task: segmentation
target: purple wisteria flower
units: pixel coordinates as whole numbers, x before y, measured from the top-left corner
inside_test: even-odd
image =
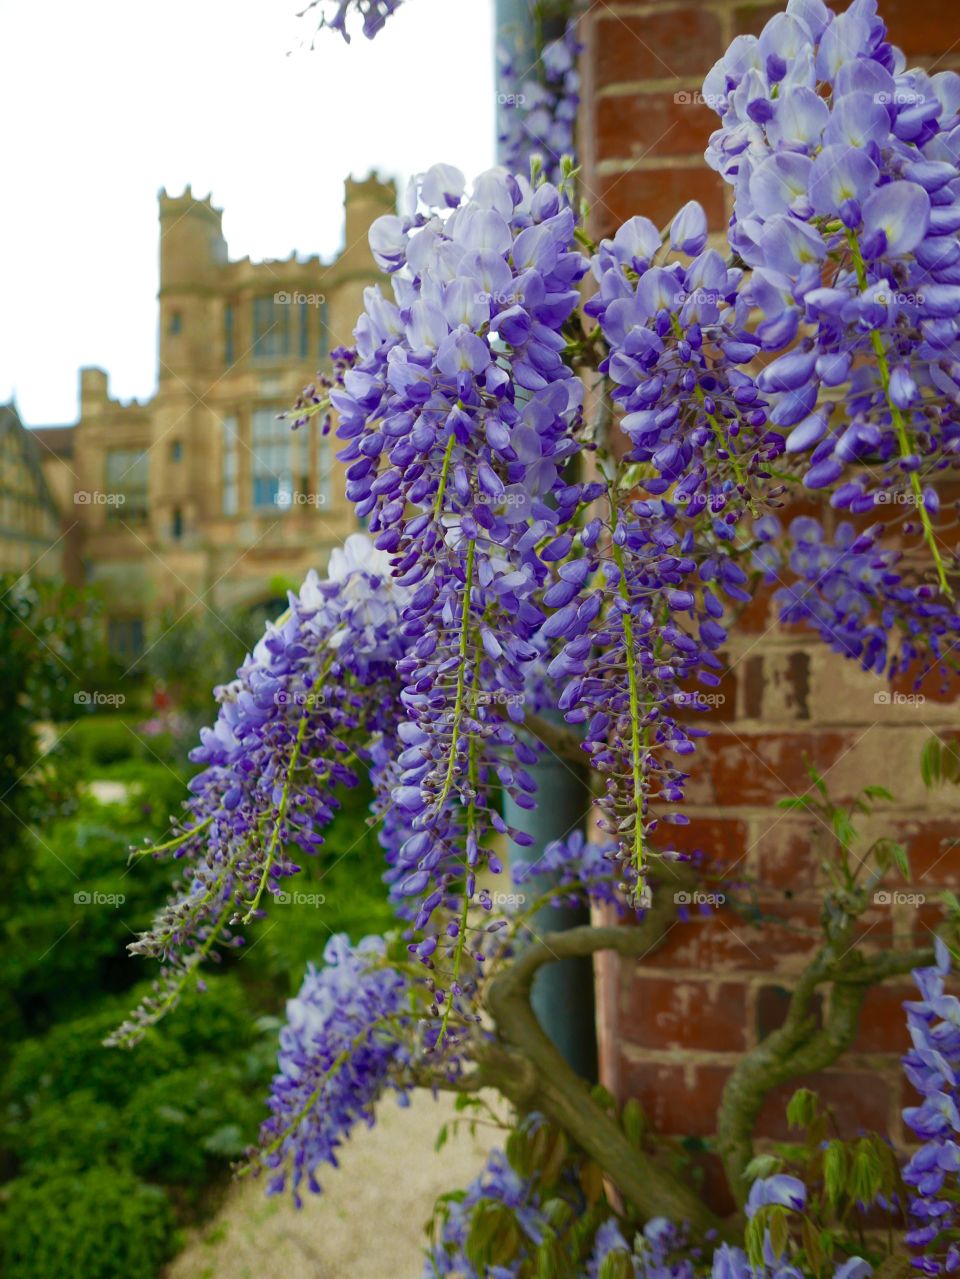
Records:
[[[503,164],[513,174],[529,174],[534,158],[550,182],[559,183],[562,176],[562,159],[575,159],[575,121],[580,98],[580,77],[576,62],[583,46],[578,41],[576,20],[570,19],[561,38],[546,43],[533,65],[527,51],[499,45],[497,51],[501,91],[498,97],[498,138]]]
[[[788,451],[809,456],[804,482],[810,489],[830,491],[833,506],[859,513],[903,495],[919,518],[900,535],[923,534],[941,590],[948,595],[947,566],[953,552],[936,528],[937,507],[925,494],[932,476],[956,467],[960,444],[960,243],[960,159],[956,139],[960,116],[960,75],[907,70],[902,52],[888,43],[875,0],[856,0],[839,16],[819,0],[789,0],[786,11],[770,19],[759,37],[740,36],[706,78],[703,94],[722,118],[706,157],[734,188],[736,196],[729,243],[750,269],[744,296],[764,317],[756,332],[766,351],[794,347],[763,371],[757,385],[772,398],[771,422],[790,431]]]
[[[374,1105],[385,1088],[393,1086],[402,1105],[408,1099],[397,1073],[409,1058],[409,1037],[403,1033],[409,1022],[406,978],[385,963],[385,944],[381,938],[367,937],[354,948],[345,935],[336,935],[327,942],[322,968],[310,966],[297,997],[288,1002],[286,1023],[280,1035],[279,1068],[269,1100],[271,1116],[261,1125],[259,1163],[271,1171],[270,1194],[292,1189],[296,1206],[302,1206],[299,1190],[303,1183],[319,1194],[315,1171],[320,1162],[337,1167],[337,1150],[358,1122],[374,1123]]]
[[[766,516],[753,528],[760,541],[754,559],[767,581],[782,583],[773,596],[782,622],[804,624],[815,629],[833,650],[858,661],[867,670],[892,677],[919,661],[938,662],[960,626],[960,617],[949,606],[933,599],[931,587],[908,585],[901,568],[902,552],[878,545],[883,529],[880,525],[858,530],[849,522],[841,522],[829,537],[819,521],[806,515],[792,520],[786,539],[777,517]]]
[[[353,13],[362,19],[362,29],[365,37],[372,39],[381,31],[386,21],[400,6],[403,0],[310,0],[303,13],[319,10],[320,26],[339,32],[348,44],[351,39],[347,21]]]
[[[405,651],[399,621],[409,593],[392,579],[385,556],[358,533],[332,554],[328,579],[310,572],[281,620],[270,624],[232,682],[214,690],[220,708],[215,725],[201,730],[201,742],[190,758],[204,767],[190,782],[191,795],[177,834],[155,851],[169,851],[183,866],[183,888],[129,949],[166,961],[154,994],[115,1035],[114,1042],[133,1042],[174,1003],[201,961],[216,958],[218,944],[242,945],[232,925],[262,915],[262,906],[299,868],[291,855],[294,849],[310,855],[323,846],[322,830],[337,812],[336,786],[356,786],[358,779],[352,741],[363,724],[362,739],[394,725],[399,714],[396,663]]]
[[[957,1215],[957,1188],[960,1158],[960,999],[946,992],[945,985],[951,971],[951,954],[943,940],[935,939],[935,965],[914,972],[921,999],[905,1004],[913,1047],[903,1060],[907,1077],[922,1098],[921,1103],[903,1110],[904,1121],[923,1143],[903,1170],[903,1180],[916,1192],[908,1205],[913,1224],[906,1241],[918,1252],[915,1264],[923,1275],[949,1274],[960,1268],[960,1222]]]

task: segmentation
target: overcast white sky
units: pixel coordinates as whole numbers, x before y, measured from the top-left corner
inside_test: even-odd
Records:
[[[0,0],[0,43],[5,55],[0,87],[0,116],[5,124],[0,242],[0,404],[15,396],[22,418],[30,426],[76,420],[78,368],[89,363],[107,368],[114,396],[145,398],[156,386],[157,190],[180,193],[186,184],[224,208],[224,229],[232,257],[287,257],[292,250],[332,257],[341,239],[343,177],[371,170],[403,179],[439,160],[455,163],[470,176],[493,163],[492,0],[409,0],[372,44],[357,33],[349,47],[332,31],[318,34],[313,52],[300,47],[311,26],[296,17],[299,0],[166,0],[161,4],[113,0]]]

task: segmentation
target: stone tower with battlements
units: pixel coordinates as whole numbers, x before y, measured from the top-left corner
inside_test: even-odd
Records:
[[[394,185],[372,175],[345,183],[343,248],[331,262],[292,253],[284,260],[231,260],[222,229],[222,211],[187,188],[181,195],[159,194],[159,323],[157,392],[147,403],[121,403],[110,396],[107,373],[94,367],[81,370],[81,420],[44,446],[44,428],[34,431],[53,490],[61,497],[84,578],[104,589],[114,646],[131,654],[146,641],[152,619],[196,607],[227,608],[260,604],[278,593],[278,582],[299,581],[310,566],[323,567],[330,552],[355,527],[333,441],[313,425],[296,432],[276,415],[289,407],[318,370],[329,368],[331,349],[350,343],[365,288],[379,279],[366,236],[372,220],[396,207]]]

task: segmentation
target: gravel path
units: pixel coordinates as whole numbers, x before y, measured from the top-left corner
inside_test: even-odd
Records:
[[[465,1186],[478,1172],[489,1148],[500,1136],[492,1127],[478,1127],[473,1137],[464,1124],[437,1154],[433,1148],[437,1130],[453,1113],[453,1098],[443,1095],[436,1103],[425,1093],[416,1093],[408,1109],[401,1109],[388,1097],[380,1108],[376,1127],[358,1129],[344,1149],[340,1168],[320,1171],[323,1196],[305,1196],[304,1208],[298,1212],[288,1198],[266,1198],[262,1182],[242,1182],[234,1186],[222,1210],[200,1230],[191,1232],[185,1248],[165,1271],[166,1279],[421,1279],[424,1232],[436,1195]]]

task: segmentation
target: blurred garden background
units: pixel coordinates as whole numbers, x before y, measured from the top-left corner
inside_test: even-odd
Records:
[[[304,868],[295,899],[276,905],[253,943],[222,964],[203,992],[189,994],[174,1016],[130,1053],[101,1046],[151,981],[150,963],[128,957],[126,946],[165,900],[177,866],[148,857],[130,860],[130,847],[160,840],[179,809],[192,773],[188,752],[209,709],[211,672],[231,672],[243,659],[242,645],[230,652],[228,631],[193,615],[179,624],[175,639],[149,649],[142,667],[125,676],[99,643],[103,632],[96,593],[51,583],[29,586],[12,574],[0,586],[6,606],[0,610],[0,823],[6,870],[0,953],[3,1124],[0,1246],[6,1279],[124,1279],[153,1275],[183,1240],[185,1229],[209,1218],[224,1199],[232,1164],[255,1137],[275,1059],[278,1016],[311,959],[318,959],[332,931],[356,937],[389,924],[375,835],[365,820],[366,795],[343,795],[343,809],[321,854]],[[236,617],[230,630],[258,634],[263,619]],[[280,911],[296,912],[296,927],[280,927]],[[70,672],[84,671],[84,689]]]

